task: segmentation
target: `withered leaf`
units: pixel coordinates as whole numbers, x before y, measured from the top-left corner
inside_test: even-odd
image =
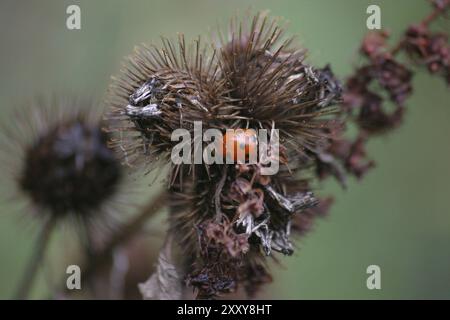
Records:
[[[157,269],[156,271],[145,283],[139,284],[139,288],[144,300],[179,300],[182,296],[182,287],[181,278],[167,251],[163,249],[159,255]]]

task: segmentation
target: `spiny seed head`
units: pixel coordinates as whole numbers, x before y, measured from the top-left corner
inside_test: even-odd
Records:
[[[14,158],[16,163],[14,171],[14,177],[18,191],[26,197],[39,216],[48,216],[59,220],[70,216],[79,221],[92,221],[106,213],[104,209],[109,205],[116,195],[122,181],[122,168],[114,152],[107,147],[108,134],[103,131],[100,119],[100,114],[93,103],[67,98],[56,98],[52,99],[36,99],[32,105],[19,111],[23,120],[18,119],[15,129],[5,128],[3,136],[9,138],[3,146],[12,146],[9,158]],[[106,221],[103,226],[107,225]]]
[[[106,147],[107,136],[98,126],[87,123],[84,119],[79,118],[58,124],[48,130],[46,134],[37,138],[27,151],[21,176],[19,180],[20,187],[32,200],[36,205],[50,210],[53,214],[62,216],[72,212],[83,215],[87,215],[100,208],[105,201],[114,194],[121,177],[120,163],[116,159],[112,151]]]
[[[171,141],[171,133],[178,128],[193,129],[193,121],[209,121],[212,117],[210,108],[223,102],[218,99],[221,95],[217,93],[223,89],[221,80],[217,80],[217,67],[213,53],[209,56],[206,49],[202,47],[199,40],[194,43],[194,48],[186,48],[184,38],[180,36],[177,46],[165,39],[162,40],[162,48],[144,45],[137,47],[134,53],[126,60],[122,73],[111,85],[107,102],[110,107],[106,117],[109,121],[107,130],[115,134],[111,142],[111,146],[122,154],[123,162],[130,165],[151,163],[161,156],[169,154],[176,142]]]
[[[314,155],[329,139],[328,128],[341,94],[341,86],[329,67],[318,68],[305,64],[305,49],[296,47],[293,38],[285,39],[277,19],[271,19],[262,14],[257,14],[249,25],[232,20],[227,39],[219,31],[219,40],[211,44],[212,50],[203,49],[197,41],[190,51],[185,46],[184,38],[180,37],[177,46],[164,39],[162,49],[151,47],[140,47],[127,63],[120,77],[112,84],[108,101],[110,108],[108,117],[111,123],[108,128],[115,136],[111,143],[123,156],[124,161],[131,164],[138,162],[153,162],[156,156],[169,154],[174,144],[170,138],[174,129],[183,128],[192,131],[193,121],[202,121],[203,129],[216,128],[225,133],[225,129],[268,130],[278,129],[280,136],[279,173],[269,177],[261,175],[262,164],[250,165],[190,164],[172,165],[169,179],[171,196],[170,231],[184,248],[188,283],[197,288],[199,297],[207,298],[235,289],[240,282],[248,288],[248,284],[260,284],[270,280],[265,264],[260,262],[275,251],[288,255],[293,253],[290,236],[293,217],[315,206],[317,202],[306,179],[294,175],[314,166]]]
[[[316,147],[324,140],[323,127],[328,125],[324,116],[334,111],[333,105],[340,99],[341,87],[328,66],[322,69],[309,66],[304,62],[306,50],[293,47],[293,38],[283,40],[283,32],[276,19],[271,19],[262,14],[257,14],[249,26],[235,23],[230,24],[229,39],[220,36],[218,43],[205,48],[196,40],[191,47],[187,48],[184,39],[181,35],[176,45],[163,38],[161,49],[154,46],[140,46],[127,60],[121,75],[111,85],[108,101],[109,111],[107,118],[111,121],[107,129],[117,134],[110,144],[123,155],[124,162],[131,164],[138,162],[152,162],[161,155],[168,155],[175,143],[170,138],[173,131],[179,128],[192,129],[193,121],[202,121],[205,131],[207,126],[224,130],[230,128],[279,129],[285,148],[297,157]]]

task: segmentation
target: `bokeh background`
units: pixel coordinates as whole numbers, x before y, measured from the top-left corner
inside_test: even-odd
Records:
[[[315,230],[300,242],[295,256],[281,259],[282,267],[274,267],[274,281],[263,293],[263,297],[279,299],[409,299],[450,298],[450,93],[443,80],[419,71],[414,80],[415,93],[409,101],[405,124],[391,135],[371,140],[368,150],[378,164],[362,182],[351,181],[347,191],[342,191],[335,182],[319,185],[319,194],[335,194],[336,202],[329,217],[316,223]],[[228,18],[238,11],[265,9],[290,21],[288,33],[298,35],[302,44],[309,49],[309,61],[317,65],[330,63],[338,76],[345,77],[358,62],[356,51],[366,28],[366,9],[369,4],[379,4],[382,10],[382,25],[392,31],[394,39],[409,23],[420,20],[429,10],[429,4],[423,0],[372,1],[360,0],[281,0],[274,1],[226,0],[96,0],[72,1],[66,0],[1,0],[0,8],[0,122],[14,121],[10,113],[21,103],[36,94],[62,92],[77,93],[102,99],[110,81],[110,76],[118,73],[122,58],[130,53],[136,44],[158,42],[160,34],[174,38],[179,31],[189,38],[200,34],[207,38],[212,27],[226,24]],[[3,201],[0,206],[0,298],[6,299],[11,297],[34,243],[37,229],[20,214],[14,201]],[[64,263],[73,262],[69,253],[72,245],[63,231],[54,236],[47,262],[33,291],[33,298],[44,297],[48,292],[47,280],[62,277],[65,271]],[[71,3],[81,6],[82,28],[78,31],[66,30],[66,9]],[[372,264],[380,265],[382,273],[382,290],[368,290],[366,286],[366,267]],[[149,230],[163,230],[165,211],[152,221]],[[155,193],[162,185],[158,183],[144,190],[146,198]],[[157,249],[161,240],[157,232],[151,241]],[[7,186],[9,182],[0,178],[0,186]],[[448,20],[439,27],[449,28]]]

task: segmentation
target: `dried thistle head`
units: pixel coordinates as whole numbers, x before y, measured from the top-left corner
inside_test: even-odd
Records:
[[[251,21],[250,25],[233,19],[230,24],[228,38],[224,38],[219,31],[220,38],[219,57],[220,75],[225,79],[233,107],[224,118],[232,128],[244,128],[249,127],[270,129],[274,127],[280,130],[283,146],[287,148],[293,156],[305,155],[308,150],[316,148],[324,139],[322,127],[328,126],[325,116],[337,110],[333,107],[340,98],[341,86],[328,66],[324,68],[315,68],[305,63],[306,50],[297,44],[294,37],[285,37],[281,19],[271,18],[263,13],[258,13]]]
[[[99,112],[91,102],[68,98],[38,98],[28,106],[21,108],[16,122],[3,126],[2,149],[7,156],[4,163],[10,166],[16,189],[31,206],[37,217],[59,221],[69,219],[85,227],[96,225],[102,229],[112,223],[113,217],[107,215],[123,180],[123,172],[117,157],[107,146],[108,136],[102,129]]]
[[[310,182],[305,176],[316,164],[317,155],[326,145],[330,138],[328,127],[336,121],[336,103],[340,102],[341,86],[329,67],[315,68],[305,63],[305,50],[295,46],[293,39],[283,40],[283,32],[276,19],[270,19],[264,14],[257,14],[250,24],[231,22],[228,39],[222,36],[212,50],[202,50],[198,42],[188,51],[182,36],[176,45],[164,39],[162,49],[142,47],[129,59],[121,76],[111,85],[109,103],[109,119],[113,123],[108,129],[117,133],[111,142],[128,163],[155,161],[155,157],[169,154],[174,145],[170,138],[174,129],[183,128],[192,131],[194,121],[202,121],[203,129],[265,129],[272,133],[279,130],[281,144],[279,155],[271,154],[281,165],[280,171],[272,176],[261,175],[265,164],[173,164],[169,179],[170,205],[170,232],[183,248],[187,284],[196,288],[198,298],[209,298],[235,290],[241,283],[250,295],[255,293],[255,286],[271,280],[265,261],[274,251],[290,256],[295,248],[290,240],[294,216],[301,215],[318,203],[311,190]],[[309,212],[308,222],[318,215]],[[307,228],[298,227],[303,233]]]
[[[171,133],[178,128],[193,129],[193,121],[211,121],[211,108],[223,102],[217,100],[222,96],[219,92],[224,91],[222,84],[217,78],[218,74],[214,54],[198,40],[187,49],[184,38],[180,36],[177,45],[166,39],[162,39],[162,48],[143,45],[136,48],[134,53],[126,60],[121,75],[114,79],[109,91],[107,103],[110,107],[106,117],[109,121],[107,131],[114,133],[115,138],[111,140],[111,146],[121,154],[124,163],[131,166],[142,164],[152,165],[161,157],[166,160],[176,142],[171,141]]]

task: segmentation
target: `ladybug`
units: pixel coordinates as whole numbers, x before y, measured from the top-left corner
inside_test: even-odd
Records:
[[[244,159],[237,159],[240,154],[245,155],[245,159],[248,160],[251,154],[257,156],[258,146],[258,139],[256,131],[253,129],[238,129],[234,130],[227,130],[227,131],[223,138],[222,147],[222,153],[227,159],[231,159],[235,162],[242,162]]]

